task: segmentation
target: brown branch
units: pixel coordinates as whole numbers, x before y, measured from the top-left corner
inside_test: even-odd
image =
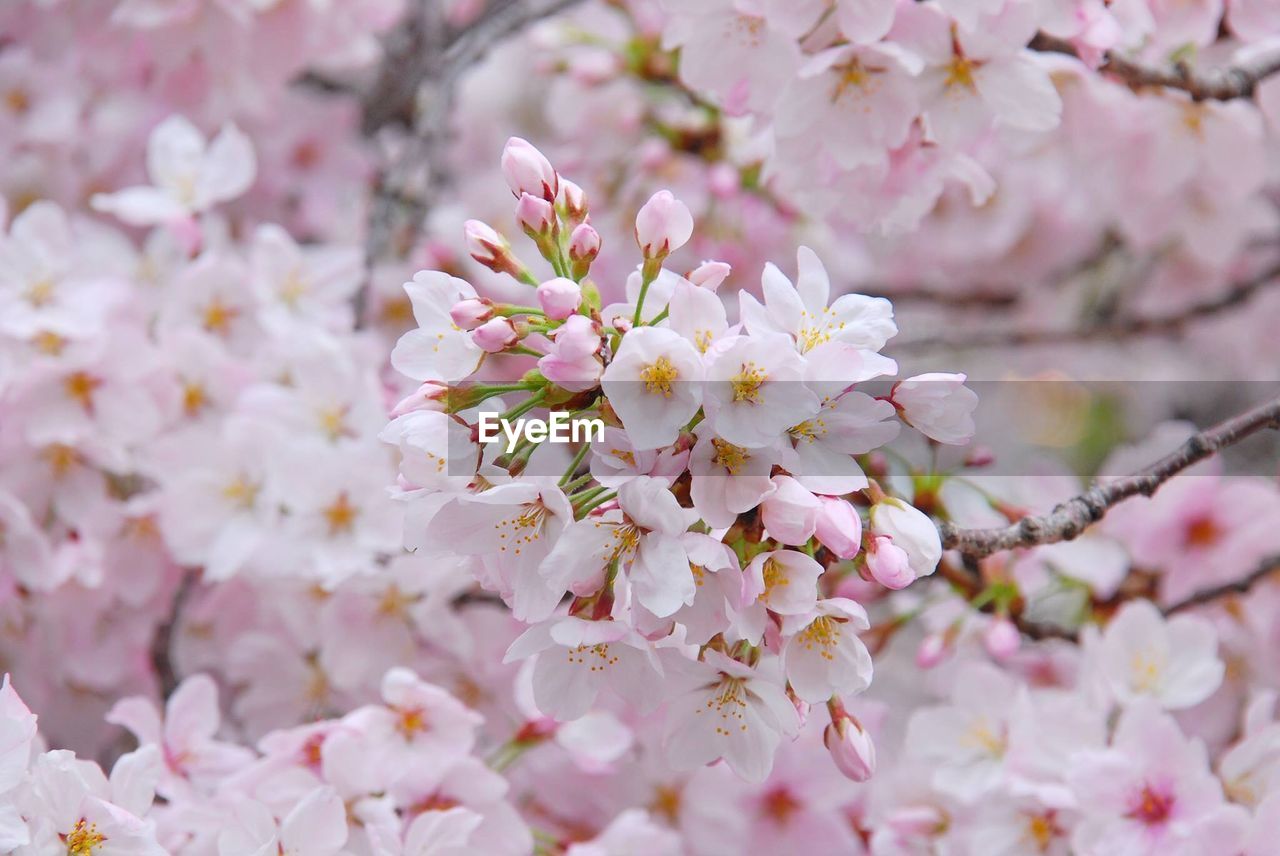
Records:
[[[1256,294],[1280,279],[1280,262],[1247,279],[1235,283],[1219,296],[1195,303],[1175,313],[1157,316],[1121,317],[1097,326],[1077,329],[1001,330],[958,334],[953,336],[941,335],[905,341],[895,346],[900,351],[951,349],[957,350],[1074,344],[1121,339],[1132,336],[1180,335],[1190,325],[1200,320],[1218,315],[1245,304]]]
[[[183,570],[181,579],[172,599],[169,613],[164,622],[157,627],[150,649],[150,658],[157,682],[160,700],[166,699],[176,688],[180,680],[173,658],[173,640],[177,626],[180,621],[185,607],[196,584],[199,571],[189,568]]]
[[[1014,292],[991,289],[983,289],[964,291],[954,291],[922,285],[895,286],[887,284],[866,283],[853,286],[846,291],[873,297],[884,297],[896,304],[913,303],[927,304],[950,308],[1002,309],[1012,307],[1020,301],[1020,295]]]
[[[1280,570],[1280,553],[1263,559],[1253,571],[1238,580],[1199,590],[1184,598],[1166,606],[1161,611],[1166,615],[1172,615],[1190,608],[1203,605],[1227,596],[1247,593],[1252,586]]]
[[[508,0],[491,3],[482,16],[460,31],[451,30],[444,23],[440,4],[434,0],[425,0],[388,41],[387,53],[378,82],[364,100],[363,128],[370,136],[388,125],[404,125],[412,133],[395,159],[377,172],[367,223],[366,270],[371,272],[375,262],[391,254],[403,255],[411,250],[436,199],[448,185],[447,150],[451,135],[449,116],[458,86],[467,70],[483,59],[496,44],[538,21],[568,9],[582,0]],[[356,310],[358,324],[364,321],[369,283],[357,295]]]
[[[1096,485],[1086,492],[1059,505],[1046,515],[1025,517],[1009,527],[986,529],[959,529],[949,522],[940,523],[939,529],[945,548],[958,550],[968,557],[982,557],[1001,551],[1072,540],[1105,515],[1109,509],[1123,500],[1136,495],[1150,496],[1165,482],[1181,471],[1261,430],[1280,428],[1280,398],[1276,398],[1194,435],[1175,451],[1135,474]]]
[[[1280,71],[1280,50],[1271,50],[1260,54],[1249,62],[1234,66],[1196,71],[1187,62],[1179,62],[1167,69],[1149,67],[1114,52],[1106,54],[1098,71],[1113,75],[1132,88],[1162,87],[1184,91],[1194,100],[1228,100],[1251,97],[1258,82]],[[1079,57],[1071,42],[1039,32],[1028,46],[1032,50]]]

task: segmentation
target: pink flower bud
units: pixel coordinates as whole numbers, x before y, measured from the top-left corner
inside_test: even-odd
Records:
[[[512,137],[507,142],[501,158],[502,172],[515,197],[527,194],[554,204],[559,190],[559,177],[547,158],[534,146],[522,138]]]
[[[996,616],[986,627],[983,632],[983,644],[988,653],[996,660],[1004,660],[1014,655],[1021,646],[1021,635],[1016,626],[1006,616]]]
[[[726,263],[718,261],[705,261],[687,275],[688,280],[694,284],[715,292],[731,272],[731,267]]]
[[[539,304],[548,317],[555,320],[564,320],[576,312],[582,300],[581,288],[571,280],[561,276],[541,283],[536,291]]]
[[[454,324],[463,330],[471,330],[493,317],[494,313],[492,302],[484,298],[466,298],[457,302],[450,311],[450,316]]]
[[[947,644],[945,639],[941,634],[931,633],[922,640],[916,654],[916,665],[922,669],[930,669],[942,662],[947,652]]]
[[[526,194],[522,194],[517,205],[516,214],[518,221],[527,234],[534,237],[543,237],[551,234],[556,223],[556,217],[553,205],[545,200]]]
[[[415,410],[429,410],[443,413],[448,392],[448,387],[436,381],[427,381],[416,390],[398,402],[393,408],[390,415],[394,418]]]
[[[816,522],[816,535],[819,542],[840,559],[849,559],[856,555],[860,548],[862,533],[862,522],[857,510],[846,500],[834,497],[818,496],[820,504]]]
[[[662,190],[654,194],[638,212],[635,224],[636,240],[646,259],[660,259],[683,246],[690,239],[693,229],[693,220],[688,208],[668,191]]]
[[[876,765],[876,756],[874,744],[870,735],[857,721],[847,715],[834,717],[824,731],[824,743],[838,769],[848,778],[857,782],[866,782],[874,773]]]
[[[907,553],[886,536],[875,536],[869,541],[866,559],[867,570],[876,581],[887,588],[895,590],[904,588],[912,583],[917,578],[912,571]]]
[[[476,220],[468,220],[464,225],[464,236],[469,254],[475,261],[496,272],[517,275],[521,267],[512,256],[509,243],[499,233],[486,223]]]
[[[568,251],[570,259],[575,262],[591,262],[596,258],[601,248],[601,238],[599,234],[591,225],[584,223],[574,228],[570,236]]]
[[[819,506],[818,498],[789,476],[777,476],[772,479],[775,490],[764,499],[761,510],[763,522],[770,536],[784,544],[794,546],[806,543],[813,535],[816,529]]]
[[[587,203],[585,192],[575,183],[566,179],[560,179],[560,185],[559,202],[567,220],[571,223],[580,224],[587,218]]]
[[[900,499],[888,497],[875,503],[870,512],[870,529],[876,536],[887,536],[895,546],[907,555],[912,575],[916,577],[931,575],[935,571],[942,555],[941,540],[936,526],[927,515]]]
[[[603,345],[599,329],[590,318],[576,314],[568,317],[565,323],[554,332],[551,345],[546,355],[537,361],[539,368],[549,381],[573,392],[586,390],[597,384],[603,367],[597,355]]]
[[[472,339],[478,347],[490,353],[497,353],[516,343],[519,337],[511,321],[504,317],[495,317],[481,325],[472,332]]]

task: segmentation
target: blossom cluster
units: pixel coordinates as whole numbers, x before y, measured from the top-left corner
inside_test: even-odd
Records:
[[[1275,258],[1271,181],[1280,76],[1264,75],[1223,99],[1182,91],[1203,79],[1235,85],[1278,34],[1270,1],[596,0],[571,5],[510,0],[12,0],[0,13],[0,674],[0,853],[111,856],[692,853],[1273,854],[1280,815],[1277,633],[1280,491],[1271,459],[1246,477],[1206,460],[1060,543],[1033,543],[980,558],[943,548],[939,532],[1013,526],[1108,479],[1141,470],[1195,433],[1169,413],[1216,421],[1248,384],[1187,384],[1182,376],[1270,376],[1276,338],[1267,295],[1222,290]],[[1164,349],[999,350],[990,363],[956,352],[942,364],[970,374],[926,372],[911,345],[985,321],[1079,321],[1085,332],[1215,295],[1248,309]],[[1091,400],[1062,375],[1178,377],[1177,402]],[[603,437],[563,444],[536,434],[485,443],[481,425],[560,416],[602,424]],[[1052,397],[1005,414],[973,379],[1052,369]],[[409,92],[425,65],[463,55],[534,6],[567,10]],[[426,110],[453,103],[420,164],[410,162]],[[1051,434],[1056,444],[1010,470],[1015,435]],[[386,206],[422,220],[387,234]],[[1004,299],[961,311],[970,288]]]
[[[240,856],[258,853],[284,853],[317,856],[363,853],[373,856],[424,856],[464,852],[517,853],[530,851],[529,832],[505,798],[506,782],[473,754],[479,716],[444,691],[400,667],[385,674],[381,703],[360,706],[343,716],[270,732],[253,749],[219,740],[218,687],[206,674],[186,678],[161,709],[144,697],[123,698],[108,712],[108,719],[129,730],[139,747],[116,758],[108,776],[95,762],[78,759],[68,750],[44,750],[36,719],[7,680],[0,692],[0,731],[4,736],[0,784],[0,843],[6,853],[147,856],[178,852]]]
[[[521,226],[557,276],[540,282],[502,236],[479,220],[465,227],[473,258],[529,288],[534,306],[492,300],[445,272],[420,272],[406,287],[418,326],[403,335],[391,355],[392,365],[423,385],[403,400],[382,438],[399,446],[407,545],[418,554],[465,564],[530,627],[507,651],[508,660],[530,660],[536,709],[559,721],[578,721],[604,691],[646,711],[667,703],[666,758],[678,770],[722,759],[745,778],[758,782],[768,776],[776,746],[800,727],[795,705],[829,705],[833,743],[852,739],[863,757],[842,761],[864,778],[871,770],[870,748],[841,701],[869,686],[873,664],[857,633],[870,625],[864,607],[840,593],[842,578],[859,575],[893,590],[933,573],[941,556],[941,540],[930,518],[867,477],[858,461],[895,437],[903,421],[941,443],[967,442],[977,399],[959,376],[936,374],[907,379],[877,399],[856,386],[897,370],[879,351],[897,331],[889,301],[849,293],[831,301],[828,277],[816,255],[802,247],[796,283],[770,264],[763,273],[763,302],[740,291],[740,323],[730,325],[716,289],[730,272],[727,264],[707,260],[684,278],[663,263],[690,239],[695,224],[686,206],[665,190],[655,194],[636,214],[634,236],[643,260],[627,281],[627,301],[604,305],[588,273],[602,246],[583,193],[528,142],[513,137],[501,161]],[[524,437],[507,446],[481,442],[482,412],[505,422],[545,408],[597,415],[605,425],[601,439],[571,448]]]
[[[540,60],[550,79],[542,118],[557,133],[553,155],[610,192],[611,207],[620,208],[658,181],[678,192],[704,224],[697,252],[751,266],[802,238],[839,267],[848,282],[934,287],[947,295],[986,289],[1019,294],[1025,322],[1066,315],[1088,324],[1102,297],[1147,313],[1210,297],[1271,258],[1261,248],[1275,221],[1266,197],[1276,128],[1272,77],[1233,99],[1215,100],[1116,76],[1103,58],[1113,56],[1149,69],[1235,79],[1219,70],[1273,49],[1270,26],[1242,4],[1195,2],[1181,16],[1156,3],[1094,4],[984,3],[721,2],[588,5],[564,24],[549,23],[537,33],[534,50],[500,59],[465,99],[467,126],[486,129],[495,113],[531,103],[531,91],[493,92],[516,64]],[[1202,335],[1197,345],[1251,373],[1248,360]],[[630,225],[605,221],[599,230],[614,239]],[[1076,300],[1035,284],[1061,285],[1068,280]],[[1124,279],[1142,276],[1145,288],[1125,288]]]

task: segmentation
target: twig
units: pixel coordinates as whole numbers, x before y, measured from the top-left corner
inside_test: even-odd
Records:
[[[1199,590],[1184,598],[1164,607],[1162,611],[1167,616],[1234,594],[1245,594],[1257,583],[1280,570],[1280,553],[1263,559],[1253,571],[1238,580]]]
[[[896,304],[909,303],[929,304],[951,308],[967,308],[1000,309],[1015,306],[1021,298],[1016,292],[993,290],[953,291],[921,285],[911,285],[899,287],[886,284],[865,283],[852,286],[847,291],[874,297],[884,297]]]
[[[374,263],[392,254],[403,255],[411,249],[438,195],[448,185],[446,154],[450,133],[449,113],[459,84],[466,71],[482,59],[494,45],[535,22],[568,9],[582,0],[509,0],[492,3],[481,17],[459,32],[446,27],[439,2],[426,0],[391,39],[379,80],[365,100],[363,122],[365,133],[371,135],[388,125],[401,124],[413,132],[396,158],[377,173],[367,225],[366,244],[366,270],[371,273]],[[357,326],[365,319],[368,281],[356,297]]]
[[[956,350],[1072,344],[1147,335],[1176,335],[1196,321],[1214,316],[1245,304],[1258,292],[1280,279],[1280,262],[1250,278],[1233,284],[1220,296],[1192,304],[1179,312],[1151,317],[1122,317],[1097,326],[1078,329],[1000,330],[950,336],[942,335],[906,341],[894,346],[899,351],[950,349]]]
[[[181,679],[173,662],[173,640],[176,629],[186,605],[195,586],[200,571],[188,568],[183,570],[183,575],[174,595],[167,618],[156,630],[150,650],[150,658],[157,680],[159,696],[162,700],[168,697],[176,688]]]
[[[1213,100],[1228,100],[1251,97],[1258,82],[1280,71],[1280,50],[1269,50],[1241,65],[1195,71],[1185,62],[1178,62],[1168,69],[1150,67],[1109,51],[1104,58],[1099,70],[1115,76],[1132,88],[1162,87],[1185,91],[1194,101]],[[1074,47],[1070,42],[1039,32],[1029,45],[1032,50],[1078,56]]]
[[[980,558],[1001,551],[1072,540],[1093,523],[1101,519],[1112,506],[1134,495],[1151,496],[1161,485],[1179,472],[1261,430],[1280,428],[1280,396],[1209,429],[1194,435],[1175,451],[1135,474],[1096,485],[1086,492],[1059,505],[1046,515],[1025,517],[1009,527],[986,529],[959,529],[948,521],[939,525],[944,547],[959,550],[963,555]]]

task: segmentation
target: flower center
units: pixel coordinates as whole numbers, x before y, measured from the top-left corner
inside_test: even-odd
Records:
[[[973,75],[976,68],[976,63],[967,57],[956,55],[947,67],[947,72],[945,80],[945,84],[948,89],[965,88],[972,90],[976,89]]]
[[[242,473],[237,475],[235,479],[223,488],[223,497],[239,508],[247,510],[253,507],[260,489],[259,485],[252,481]]]
[[[824,659],[830,661],[834,661],[834,653],[839,644],[840,638],[840,631],[838,623],[828,616],[820,616],[801,632],[798,641],[807,651],[817,649],[819,655]]]
[[[1047,852],[1055,837],[1061,833],[1061,829],[1058,827],[1053,812],[1033,815],[1028,821],[1027,834],[1038,851]]]
[[[55,443],[44,448],[40,454],[47,460],[55,478],[60,478],[66,475],[74,465],[80,462],[81,458],[80,453],[72,446],[60,443]]]
[[[1210,547],[1219,541],[1224,533],[1213,518],[1206,516],[1194,520],[1186,528],[1184,539],[1186,545],[1190,547]]]
[[[102,385],[102,381],[83,371],[77,371],[66,377],[64,381],[64,389],[67,396],[75,400],[87,411],[92,409],[93,403],[93,394],[98,387]]]
[[[680,377],[677,369],[666,356],[660,356],[655,362],[649,365],[640,372],[640,376],[645,385],[646,391],[650,393],[656,393],[668,398],[672,395],[672,384]]]
[[[602,672],[609,666],[616,665],[619,661],[618,656],[610,654],[610,643],[597,643],[592,645],[580,645],[567,650],[568,663],[576,665],[588,665],[589,672]]]
[[[208,331],[220,335],[226,335],[229,331],[230,325],[239,314],[239,310],[223,303],[219,298],[215,297],[204,309],[202,321],[203,327]]]
[[[359,509],[350,503],[347,493],[343,491],[338,496],[335,501],[322,511],[327,521],[330,536],[347,533],[352,530],[355,519],[359,513]]]
[[[204,386],[194,382],[184,383],[183,394],[183,410],[189,416],[195,417],[209,402]]]
[[[736,475],[741,468],[749,461],[751,456],[746,450],[718,438],[713,438],[712,443],[715,453],[711,463],[721,466],[731,475]]]
[[[659,784],[655,789],[655,795],[649,807],[654,813],[660,815],[673,825],[679,820],[681,804],[681,790],[675,785]]]
[[[53,299],[55,291],[55,284],[51,278],[43,278],[31,284],[25,292],[24,297],[33,308],[40,308],[49,304]]]
[[[964,735],[963,742],[967,745],[977,748],[989,755],[997,758],[1002,757],[1006,748],[1006,738],[984,718],[980,718],[971,725]]]
[[[1148,825],[1155,825],[1163,823],[1170,817],[1174,803],[1173,796],[1156,789],[1149,784],[1144,785],[1126,816]]]
[[[812,420],[808,420],[790,428],[788,432],[794,440],[813,443],[826,434],[825,420],[818,418]]]
[[[732,399],[734,403],[746,402],[752,404],[758,404],[760,400],[760,389],[768,375],[750,360],[741,364],[740,372],[730,380],[732,391]]]
[[[803,805],[795,799],[786,787],[779,786],[766,793],[762,799],[762,805],[763,813],[780,826],[786,825],[790,819]]]
[[[427,730],[427,722],[424,712],[420,709],[406,709],[399,711],[396,727],[406,739],[411,739],[414,734]]]
[[[35,334],[32,339],[32,345],[40,353],[51,356],[57,356],[61,354],[67,344],[67,340],[56,332],[44,330]]]
[[[547,509],[540,501],[522,504],[520,514],[500,521],[493,525],[498,531],[501,552],[506,552],[509,546],[515,555],[521,555],[522,549],[540,540],[542,527],[546,517]]]
[[[308,284],[304,277],[297,271],[293,269],[284,279],[279,288],[279,294],[281,301],[291,308],[295,308],[298,302],[308,291]]]
[[[77,821],[70,835],[63,836],[67,849],[67,856],[92,856],[96,847],[105,841],[107,837],[97,831],[96,823],[87,823],[83,818]]]
[[[762,599],[767,602],[775,588],[789,586],[789,578],[785,565],[770,557],[764,562],[762,573],[765,589]]]
[[[738,730],[743,733],[748,730],[744,715],[747,704],[743,696],[743,679],[723,675],[718,688],[718,693],[707,699],[705,709],[718,713],[723,723],[714,727],[717,735],[726,737],[730,735],[728,727],[734,724],[728,720],[735,719],[739,721]]]
[[[319,413],[319,424],[321,429],[330,441],[335,441],[344,435],[351,436],[351,432],[345,423],[349,407],[345,406],[336,406],[329,408],[324,408]]]
[[[839,75],[836,81],[832,97],[832,103],[837,103],[851,89],[860,90],[865,88],[871,79],[871,70],[867,69],[858,59],[854,58],[844,65],[836,69]]]
[[[1139,692],[1153,692],[1159,685],[1161,669],[1159,660],[1152,654],[1148,652],[1138,652],[1133,657],[1131,663],[1132,685]]]

